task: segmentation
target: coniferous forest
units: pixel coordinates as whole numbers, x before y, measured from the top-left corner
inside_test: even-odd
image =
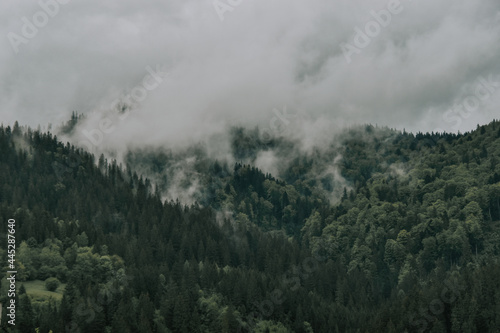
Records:
[[[2,329],[8,332],[145,332],[309,332],[390,332],[500,332],[500,121],[494,121],[465,134],[415,133],[368,125],[349,128],[332,135],[324,146],[303,150],[297,141],[280,137],[264,140],[258,129],[234,128],[229,132],[232,159],[218,160],[211,157],[204,143],[177,150],[158,148],[129,150],[120,162],[101,154],[97,156],[60,140],[52,133],[18,125],[0,127],[0,250],[3,272],[9,271],[7,246],[8,220],[15,220],[16,316],[14,326],[8,324],[9,273],[1,279]],[[272,153],[279,162],[273,175],[256,167],[257,158]],[[71,121],[64,130],[71,131]]]

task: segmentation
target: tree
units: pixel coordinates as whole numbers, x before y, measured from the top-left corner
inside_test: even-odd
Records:
[[[60,283],[60,282],[57,278],[51,277],[52,278],[47,278],[45,281],[45,286],[48,291],[54,291],[59,287]]]
[[[301,230],[301,232],[304,244],[307,246],[309,245],[313,237],[318,237],[321,233],[322,219],[320,214],[316,211],[311,214],[311,215],[306,221],[304,225]]]
[[[403,245],[398,242],[391,239],[388,239],[385,246],[384,260],[390,268],[394,271],[398,271],[401,265],[404,261],[406,256],[406,251]]]
[[[18,310],[16,314],[16,322],[21,332],[34,332],[34,315],[30,299],[23,284],[22,284],[19,290],[18,298],[19,300],[19,306]]]

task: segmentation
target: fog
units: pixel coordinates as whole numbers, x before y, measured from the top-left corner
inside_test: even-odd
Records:
[[[173,146],[212,138],[232,125],[255,126],[280,134],[284,125],[290,135],[302,135],[305,148],[339,128],[355,124],[371,123],[414,131],[468,131],[499,116],[500,100],[500,2],[493,0],[396,1],[350,0],[199,1],[145,2],[121,0],[97,1],[7,1],[0,3],[1,30],[0,49],[0,121],[9,125],[15,121],[32,126],[52,124],[56,126],[69,119],[73,111],[88,115],[69,139],[91,149],[161,145]],[[275,158],[271,154],[259,157],[259,163],[266,166]],[[129,106],[124,114],[117,114],[117,100]]]

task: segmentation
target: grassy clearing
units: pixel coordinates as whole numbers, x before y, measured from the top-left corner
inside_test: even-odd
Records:
[[[17,286],[20,287],[22,283],[25,288],[27,293],[30,297],[32,301],[38,302],[42,302],[47,300],[51,297],[57,301],[61,301],[65,288],[66,284],[62,284],[58,287],[56,291],[52,292],[45,289],[45,281],[39,280],[32,280],[34,281],[17,282]]]

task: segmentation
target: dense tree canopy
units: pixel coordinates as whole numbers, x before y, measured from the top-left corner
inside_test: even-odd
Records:
[[[234,166],[211,158],[202,144],[179,152],[159,149],[129,151],[122,166],[59,141],[54,135],[19,127],[0,127],[0,218],[4,237],[7,219],[16,219],[16,266],[18,270],[17,323],[10,331],[69,332],[399,332],[500,332],[500,123],[496,121],[465,134],[423,133],[414,134],[370,126],[356,127],[334,136],[330,144],[305,152],[295,142],[282,138],[260,141],[258,130],[235,129],[231,132]],[[63,300],[34,300],[21,283],[55,278],[65,285]],[[279,162],[274,176],[254,166],[263,153],[273,153]],[[190,190],[191,203],[164,199],[169,194]],[[6,280],[2,278],[0,302],[7,301]],[[77,114],[64,131],[72,132]],[[4,247],[0,248],[1,258],[6,258]],[[7,327],[4,311],[1,326]]]

